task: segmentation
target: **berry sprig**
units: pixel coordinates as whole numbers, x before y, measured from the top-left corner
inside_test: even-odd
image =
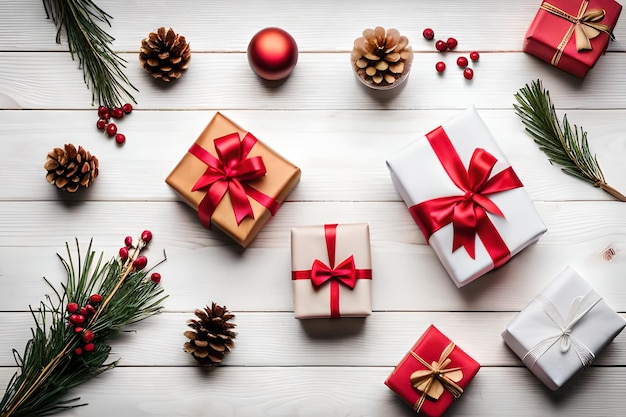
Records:
[[[102,301],[102,296],[96,293],[91,295],[84,307],[79,307],[78,303],[74,302],[67,303],[66,309],[68,314],[68,326],[73,328],[74,332],[80,337],[79,345],[74,350],[74,354],[78,356],[92,351],[96,348],[94,343],[95,335],[93,331],[82,327],[86,322],[90,322],[90,318],[96,313],[96,308]]]
[[[121,133],[118,133],[118,128],[115,122],[110,121],[110,119],[114,119],[118,120],[123,118],[125,114],[130,114],[133,110],[131,103],[127,103],[120,107],[115,107],[99,106],[98,113],[99,118],[97,121],[96,125],[98,129],[104,131],[108,137],[115,137],[115,141],[120,145],[124,144],[126,139],[125,135]]]
[[[454,37],[449,37],[446,41],[442,40],[437,40],[435,43],[435,49],[440,52],[445,52],[449,50],[453,50],[458,46],[458,42]],[[465,79],[470,80],[474,77],[474,70],[468,67],[469,62],[466,56],[459,56],[456,62],[459,68],[463,69],[463,75]],[[434,30],[430,28],[423,29],[423,37],[427,40],[433,40],[435,36]],[[442,61],[438,61],[435,65],[436,71],[441,74],[446,70],[446,64]],[[480,54],[476,51],[472,51],[469,55],[471,61],[475,62],[479,60]]]

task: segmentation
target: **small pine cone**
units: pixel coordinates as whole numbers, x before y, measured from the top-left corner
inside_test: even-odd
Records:
[[[206,306],[204,310],[196,309],[195,314],[199,320],[192,319],[188,321],[188,326],[193,330],[188,330],[183,334],[190,340],[184,344],[184,350],[189,353],[202,365],[216,365],[220,363],[224,357],[226,353],[232,350],[234,346],[234,339],[237,333],[232,330],[237,324],[229,322],[235,316],[228,311],[226,307],[222,307],[213,302],[211,307]]]
[[[353,67],[358,76],[369,86],[376,88],[390,86],[398,81],[403,75],[408,74],[413,58],[413,53],[407,37],[401,35],[397,29],[386,30],[380,26],[373,29],[367,29],[363,31],[363,36],[355,40],[351,56]]]
[[[143,39],[139,54],[139,58],[142,65],[154,78],[168,82],[173,78],[179,78],[184,70],[188,68],[191,53],[190,46],[186,41],[185,37],[176,34],[172,28],[167,29],[162,27],[155,32],[151,32],[148,37]]]
[[[73,144],[65,144],[63,148],[55,148],[48,153],[46,162],[44,167],[47,171],[46,179],[51,183],[62,189],[72,193],[77,191],[81,187],[88,187],[91,183],[97,177],[99,172],[98,167],[99,163],[97,158],[93,156],[80,145],[77,150]]]

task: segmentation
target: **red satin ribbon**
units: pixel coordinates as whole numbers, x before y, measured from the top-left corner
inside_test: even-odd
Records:
[[[351,289],[355,287],[357,279],[372,279],[372,269],[356,269],[353,255],[348,257],[335,267],[336,230],[337,224],[324,225],[326,245],[330,266],[317,259],[314,260],[311,270],[306,270],[292,271],[292,280],[303,279],[311,279],[313,287],[317,289],[325,283],[330,282],[330,304],[331,318],[340,318],[339,303],[339,289],[340,283]]]
[[[487,212],[504,217],[497,205],[486,196],[524,186],[510,166],[490,178],[491,173],[498,159],[485,150],[478,148],[474,151],[467,170],[446,133],[441,126],[426,135],[433,150],[450,178],[463,194],[432,199],[413,206],[408,209],[427,240],[430,236],[449,223],[453,224],[453,252],[463,246],[471,258],[475,260],[475,236],[478,235],[497,268],[510,259],[510,251],[488,216]]]
[[[234,213],[238,226],[246,216],[254,219],[254,214],[248,196],[257,201],[266,208],[274,215],[280,206],[279,202],[252,187],[246,182],[262,177],[267,173],[261,156],[249,158],[247,156],[258,140],[248,132],[241,141],[238,133],[233,133],[213,140],[218,157],[218,159],[194,142],[189,152],[209,167],[193,186],[192,191],[207,189],[207,193],[198,207],[198,215],[201,222],[205,227],[210,228],[211,218],[218,204],[228,191],[231,200]]]

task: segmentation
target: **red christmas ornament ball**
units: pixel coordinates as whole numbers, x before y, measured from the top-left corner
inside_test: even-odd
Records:
[[[288,33],[280,28],[270,27],[262,30],[255,34],[248,45],[247,54],[249,63],[254,72],[260,77],[267,80],[274,81],[283,79],[289,76],[295,67],[298,59],[298,47],[293,37]]]

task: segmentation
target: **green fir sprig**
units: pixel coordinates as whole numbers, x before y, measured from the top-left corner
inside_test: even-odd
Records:
[[[67,36],[69,48],[73,60],[76,55],[82,69],[85,83],[92,91],[92,105],[96,104],[111,107],[121,107],[123,103],[129,100],[136,101],[129,90],[139,91],[131,83],[123,71],[126,61],[114,52],[111,45],[115,39],[102,29],[100,25],[105,24],[110,27],[111,16],[98,7],[92,0],[42,0],[47,16],[52,19],[57,28],[56,42],[61,43],[61,34],[64,29]]]
[[[540,79],[524,86],[515,95],[518,104],[513,104],[517,115],[521,118],[526,130],[533,138],[535,142],[546,155],[551,163],[556,163],[562,167],[562,171],[602,189],[621,201],[626,201],[626,197],[607,183],[595,155],[591,154],[587,138],[587,133],[583,128],[569,123],[565,114],[561,126],[548,91],[544,89]]]
[[[27,342],[22,355],[14,348],[13,355],[19,369],[11,379],[0,402],[0,417],[29,417],[50,415],[87,404],[78,403],[79,397],[66,399],[70,390],[97,375],[116,366],[117,361],[106,363],[111,349],[109,341],[127,326],[154,315],[162,308],[161,304],[167,297],[159,284],[161,275],[154,273],[149,276],[145,266],[148,259],[140,254],[152,237],[150,231],[144,231],[137,244],[122,248],[120,256],[105,262],[101,253],[98,258],[89,243],[86,256],[82,257],[78,241],[76,241],[77,254],[74,258],[66,242],[67,258],[58,255],[67,273],[67,280],[58,291],[49,280],[45,279],[54,294],[46,296],[37,309],[30,308],[35,324],[31,330],[32,338]]]

